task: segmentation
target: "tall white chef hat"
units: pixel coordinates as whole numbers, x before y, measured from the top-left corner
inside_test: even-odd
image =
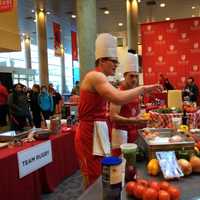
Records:
[[[139,73],[139,69],[138,56],[137,54],[127,53],[127,55],[125,57],[124,64],[123,73],[130,72],[132,72]]]
[[[107,33],[103,33],[99,35],[96,40],[96,53],[95,51],[96,60],[100,58],[108,57],[113,58],[117,58],[117,42],[116,40],[111,34]]]

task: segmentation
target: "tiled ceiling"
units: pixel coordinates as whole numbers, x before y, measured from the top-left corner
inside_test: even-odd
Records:
[[[184,18],[188,18],[194,16],[200,16],[200,0],[140,0],[139,7],[139,18],[138,23],[142,23],[147,22],[150,18],[156,21],[163,21],[166,17],[170,17],[171,19]],[[126,0],[97,0],[97,32],[121,32],[126,31]],[[71,18],[71,14],[76,12],[76,0],[46,0],[46,10],[52,12],[48,17],[48,36],[49,40],[53,39],[51,22],[56,21],[60,22],[64,26],[66,22],[70,25],[75,25],[75,20]],[[20,21],[19,19],[21,33],[26,32],[30,33],[34,40],[36,31],[35,24],[33,21],[34,15],[31,11],[35,9],[34,2],[36,0],[18,0]],[[110,12],[109,16],[104,14],[104,9],[107,8]],[[162,8],[160,7],[160,3],[166,3],[166,7]],[[121,21],[124,25],[120,27],[117,25]],[[195,8],[191,9],[193,5]]]

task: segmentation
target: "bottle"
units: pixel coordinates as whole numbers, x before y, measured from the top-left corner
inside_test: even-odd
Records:
[[[117,157],[111,156],[109,157],[105,157],[102,161],[102,177],[103,195],[103,200],[121,200],[122,181],[122,159]]]
[[[184,125],[188,125],[188,117],[185,109],[184,108],[182,119],[182,124]]]

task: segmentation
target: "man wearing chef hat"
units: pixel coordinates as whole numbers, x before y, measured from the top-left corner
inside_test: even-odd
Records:
[[[94,182],[98,178],[101,173],[101,161],[103,156],[111,154],[107,123],[106,106],[107,102],[109,101],[119,105],[130,102],[139,95],[145,91],[149,92],[156,89],[160,91],[160,85],[156,84],[156,85],[141,86],[134,89],[127,90],[121,91],[113,87],[108,81],[106,77],[110,75],[114,75],[118,63],[117,54],[117,46],[116,39],[112,35],[107,33],[103,33],[98,36],[96,40],[96,48],[95,57],[96,55],[95,69],[87,73],[83,79],[80,86],[80,93],[79,116],[79,123],[76,134],[75,141],[75,145],[78,158],[80,165],[80,169],[82,174],[84,178],[84,184],[86,188]]]
[[[139,96],[138,96],[134,98],[128,103],[123,105],[119,105],[112,103],[110,105],[110,116],[112,123],[112,145],[113,153],[119,155],[120,153],[119,148],[120,150],[120,145],[127,142],[131,143],[135,142],[135,141],[137,137],[137,125],[145,125],[147,121],[136,117],[140,114]],[[128,53],[127,54],[124,61],[124,67],[123,71],[124,77],[124,81],[120,84],[119,89],[123,91],[129,90],[135,88],[138,84],[139,67],[138,62],[138,57],[136,54]]]

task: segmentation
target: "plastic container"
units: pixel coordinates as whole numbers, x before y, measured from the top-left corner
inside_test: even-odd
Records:
[[[137,145],[134,143],[128,143],[120,145],[121,150],[126,161],[125,168],[126,169],[122,171],[125,171],[125,180],[126,182],[134,180],[137,178],[136,175],[137,174],[136,167],[136,161]]]
[[[103,200],[119,200],[121,199],[122,181],[122,159],[117,157],[113,157],[105,157],[102,161],[102,177],[103,195]]]

